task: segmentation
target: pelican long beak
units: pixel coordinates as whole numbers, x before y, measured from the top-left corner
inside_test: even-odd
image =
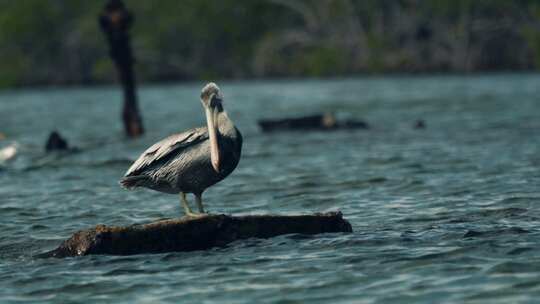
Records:
[[[210,143],[211,161],[212,166],[217,173],[221,172],[220,171],[220,157],[218,141],[217,113],[217,109],[213,107],[207,107],[205,111],[207,121],[207,125]]]

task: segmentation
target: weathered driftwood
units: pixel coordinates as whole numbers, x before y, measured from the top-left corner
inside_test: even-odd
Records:
[[[62,243],[58,248],[41,255],[41,257],[65,257],[97,254],[124,255],[202,250],[225,245],[236,240],[251,238],[268,238],[285,234],[312,234],[338,232],[352,232],[352,228],[349,222],[343,219],[341,212],[333,212],[310,215],[287,216],[283,215],[259,215],[231,216],[222,214],[216,215],[207,215],[197,218],[184,217],[177,219],[164,220],[147,224],[121,227],[99,225],[91,229],[76,232],[73,236]]]
[[[292,131],[330,131],[348,129],[369,129],[369,126],[367,122],[360,120],[352,120],[338,121],[334,114],[330,113],[319,113],[317,114],[299,117],[278,119],[267,119],[259,120],[258,123],[263,132]]]

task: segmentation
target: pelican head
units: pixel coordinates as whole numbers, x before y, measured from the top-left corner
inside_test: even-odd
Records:
[[[215,83],[209,83],[202,89],[201,96],[201,102],[205,110],[208,131],[210,143],[211,160],[212,166],[216,172],[220,173],[220,154],[218,140],[219,131],[218,124],[218,114],[223,111],[222,100],[223,102],[223,97],[219,88]]]
[[[201,101],[203,105],[205,108],[213,106],[215,107],[217,106],[221,106],[221,103],[223,99],[220,89],[215,83],[211,82],[212,83],[209,83],[202,89],[201,94]]]

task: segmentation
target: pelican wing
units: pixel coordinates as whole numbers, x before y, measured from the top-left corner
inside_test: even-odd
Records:
[[[208,139],[207,127],[201,127],[172,135],[156,143],[146,150],[132,165],[125,174],[125,176],[130,176],[137,175],[141,172],[144,171],[173,153],[177,154],[184,149]]]

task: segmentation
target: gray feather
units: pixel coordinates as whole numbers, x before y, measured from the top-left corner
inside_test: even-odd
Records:
[[[143,152],[139,158],[135,161],[125,174],[126,177],[136,175],[157,164],[158,162],[172,153],[177,154],[181,152],[181,150],[194,145],[208,139],[207,127],[200,127],[180,133],[174,134],[156,143]]]

